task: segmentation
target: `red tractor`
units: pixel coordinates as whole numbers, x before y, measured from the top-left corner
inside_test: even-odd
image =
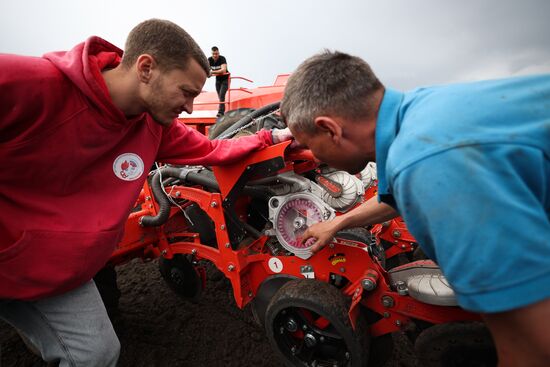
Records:
[[[287,366],[356,366],[379,365],[392,353],[392,332],[405,331],[415,340],[419,356],[428,365],[447,365],[451,357],[456,365],[493,365],[496,360],[490,335],[479,321],[480,317],[457,307],[454,294],[436,264],[429,260],[410,261],[418,245],[399,218],[368,229],[362,228],[341,232],[329,246],[314,254],[309,249],[310,243],[301,244],[300,235],[311,225],[348,211],[376,193],[375,166],[369,165],[358,177],[319,164],[308,151],[291,151],[286,142],[256,152],[237,164],[221,167],[190,167],[162,166],[152,171],[127,221],[125,235],[110,259],[111,265],[117,265],[138,257],[146,260],[158,258],[160,271],[170,287],[185,298],[197,298],[205,285],[204,261],[210,262],[230,280],[237,306],[242,308],[250,304],[257,320],[264,327],[271,344]],[[277,112],[278,102],[264,106],[246,106],[246,113],[230,123],[209,129],[218,138],[227,138],[281,125]],[[190,120],[200,129],[208,124]]]

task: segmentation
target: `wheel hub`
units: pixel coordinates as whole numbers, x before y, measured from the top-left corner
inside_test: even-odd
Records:
[[[317,340],[313,334],[309,333],[306,333],[304,337],[304,342],[306,346],[310,348],[314,347],[317,343]]]
[[[276,324],[274,325],[278,331],[278,342],[288,353],[304,362],[309,366],[345,366],[349,361],[349,352],[342,337],[333,329],[328,320],[316,315],[312,320],[312,312],[298,308],[289,308],[281,311],[275,320]]]
[[[286,330],[288,330],[290,332],[295,332],[298,330],[298,326],[296,322],[296,321],[291,318],[290,317],[287,321],[286,326]]]

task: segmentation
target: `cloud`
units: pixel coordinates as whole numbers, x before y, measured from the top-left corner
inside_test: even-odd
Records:
[[[154,4],[141,0],[110,1],[98,0],[91,2],[67,0],[43,1],[37,0],[0,1],[0,52],[40,55],[51,50],[67,49],[91,35],[98,35],[121,47],[129,30],[140,21],[153,17],[169,19],[179,24],[192,35],[209,55],[211,45],[219,46],[233,74],[254,80],[254,86],[272,84],[277,74],[291,72],[306,58],[326,48],[347,52],[365,58],[386,85],[401,89],[408,89],[424,85],[546,72],[550,58],[550,21],[550,0],[485,0],[481,1],[399,0],[386,1],[364,0],[331,1],[283,0],[264,2],[249,0],[211,0],[207,2],[157,0]],[[209,80],[206,89],[213,90],[213,81]]]
[[[526,51],[521,53],[509,56],[505,58],[500,58],[496,57],[490,60],[485,60],[482,64],[470,68],[457,76],[453,81],[465,81],[501,78],[515,76],[550,73],[550,53],[544,57],[539,55],[539,52],[530,52]]]

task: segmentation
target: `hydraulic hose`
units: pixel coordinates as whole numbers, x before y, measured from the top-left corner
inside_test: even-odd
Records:
[[[164,224],[168,219],[170,211],[170,202],[167,196],[163,193],[163,188],[160,177],[161,177],[161,170],[163,175],[171,176],[168,171],[176,170],[170,167],[166,167],[157,170],[152,179],[151,188],[156,201],[159,205],[159,210],[156,216],[144,216],[139,219],[139,224],[144,227],[149,227],[158,226]]]
[[[219,193],[219,186],[215,178],[211,176],[199,173],[199,171],[185,168],[167,167],[166,166],[159,169],[152,178],[151,187],[155,199],[159,206],[159,210],[156,216],[142,216],[139,222],[141,226],[146,227],[160,226],[168,220],[170,211],[171,204],[163,189],[163,184],[161,184],[161,176],[165,182],[172,182],[176,180],[181,180],[187,183],[199,185],[213,190]],[[247,186],[243,189],[243,193],[252,197],[262,199],[266,201],[270,198],[269,193],[259,188]]]
[[[151,188],[154,196],[159,206],[159,210],[156,216],[143,216],[139,222],[141,226],[148,227],[159,226],[163,224],[168,220],[170,211],[170,201],[164,192],[160,177],[162,176],[165,181],[171,182],[175,179],[179,179],[185,181],[195,184],[207,187],[214,190],[219,191],[219,186],[214,178],[199,174],[197,171],[184,168],[166,167],[161,167],[155,174],[152,179]]]
[[[204,174],[201,174],[196,171],[191,171],[186,174],[185,181],[195,184],[207,187],[216,191],[219,192],[219,186],[215,178]]]

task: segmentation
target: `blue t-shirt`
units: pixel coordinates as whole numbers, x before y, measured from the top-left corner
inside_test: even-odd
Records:
[[[438,262],[457,295],[459,302],[464,308],[480,312],[499,312],[524,306],[550,297],[550,75],[542,75],[417,89],[406,94],[386,89],[377,119],[376,134],[376,154],[380,199],[396,207],[428,256]]]

